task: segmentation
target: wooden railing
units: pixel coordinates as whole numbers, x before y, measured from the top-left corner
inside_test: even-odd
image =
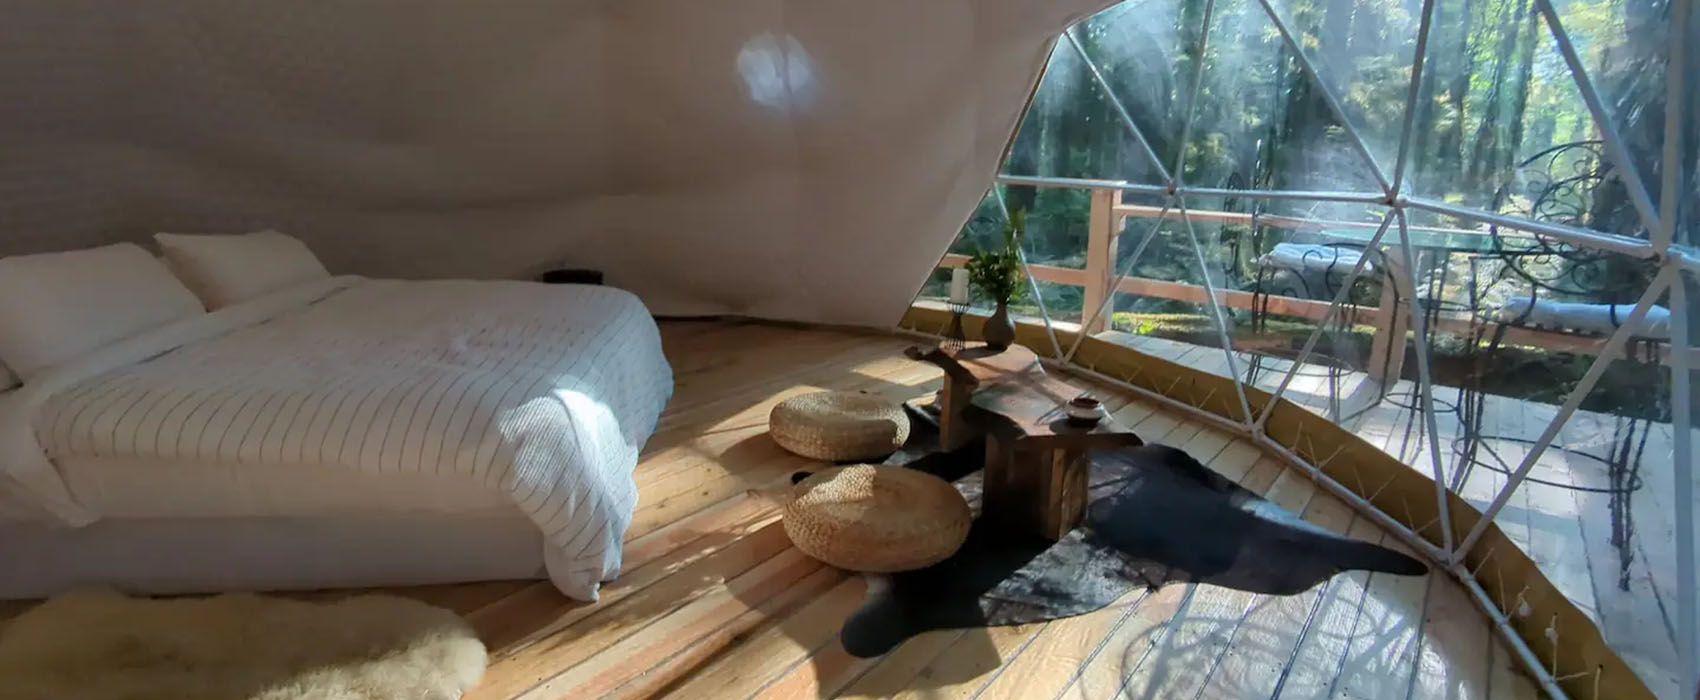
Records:
[[[1119,189],[1091,189],[1085,269],[1030,263],[1031,276],[1038,281],[1083,288],[1083,329],[1092,335],[1107,330],[1111,315],[1108,311],[1095,320],[1090,318],[1109,293],[1130,294],[1202,305],[1209,302],[1209,293],[1203,286],[1131,275],[1114,284],[1117,237],[1129,217],[1154,219],[1161,215],[1161,208],[1123,202]],[[1403,345],[1409,331],[1408,300],[1413,297],[1400,267],[1406,263],[1396,249],[1377,256],[1373,274],[1383,276],[1382,295],[1377,307],[1345,303],[1339,312],[1348,323],[1370,325],[1377,329],[1370,357],[1388,358],[1386,362],[1365,369],[1373,378],[1400,377],[1404,352],[1388,352],[1387,344],[1397,339]],[[1221,307],[1320,321],[1328,317],[1328,301],[1219,289],[1215,290]],[[1506,328],[1502,342],[1564,352],[1598,355],[1605,344],[1606,338],[1512,326]],[[1380,223],[1259,215],[1254,222],[1300,230],[1377,229]],[[1443,312],[1436,315],[1435,330],[1467,336],[1481,323],[1467,313]],[[1252,214],[1188,209],[1188,217],[1195,222],[1253,224]],[[1487,232],[1464,229],[1410,226],[1411,231],[1436,234],[1486,236]],[[939,264],[940,269],[964,267],[969,256],[948,253]],[[1668,346],[1662,346],[1657,353],[1661,362],[1668,362]],[[1700,352],[1695,352],[1693,361],[1700,365]],[[1167,217],[1177,218],[1172,210]]]

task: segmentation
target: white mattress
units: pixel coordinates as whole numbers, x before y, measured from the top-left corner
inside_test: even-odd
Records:
[[[522,516],[511,500],[498,490],[451,477],[410,472],[380,476],[320,466],[254,465],[236,469],[221,465],[115,458],[67,458],[56,461],[62,477],[79,502],[108,518],[310,517],[392,513],[459,513],[501,510]]]
[[[81,587],[102,586],[137,593],[164,594],[232,591],[370,587],[545,577],[543,540],[531,521],[510,506],[503,509],[454,513],[402,513],[300,517],[108,519],[76,529],[37,521],[0,521],[0,599],[38,598]]]

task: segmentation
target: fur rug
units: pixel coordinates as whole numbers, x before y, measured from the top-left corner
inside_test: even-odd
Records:
[[[1408,576],[1424,575],[1428,567],[1399,551],[1337,535],[1309,523],[1213,471],[1179,449],[1155,444],[1137,448],[1092,451],[1088,510],[1081,527],[1054,543],[1032,534],[1005,531],[996,518],[978,518],[959,552],[932,567],[901,573],[869,588],[867,600],[846,622],[840,634],[845,650],[859,657],[877,656],[922,631],[1020,624],[1063,618],[1103,608],[1137,587],[1155,589],[1171,583],[1200,582],[1268,595],[1291,595],[1305,591],[1343,571],[1358,569]],[[979,501],[982,473],[972,473],[954,482],[971,504]],[[952,455],[911,462],[923,468],[951,465]]]
[[[160,600],[134,599],[107,592],[63,594],[0,626],[0,700],[453,700],[480,677],[486,665],[486,650],[468,625],[451,612],[399,597],[367,595],[322,604],[243,594]]]

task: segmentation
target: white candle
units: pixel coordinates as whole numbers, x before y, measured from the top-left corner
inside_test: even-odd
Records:
[[[965,304],[969,303],[968,292],[969,279],[968,272],[965,268],[953,268],[950,289],[950,302],[960,304]]]

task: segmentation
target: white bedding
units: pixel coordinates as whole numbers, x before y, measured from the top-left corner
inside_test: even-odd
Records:
[[[1499,321],[1510,323],[1525,323],[1532,326],[1580,330],[1609,335],[1629,320],[1635,308],[1634,304],[1602,304],[1562,302],[1524,297],[1515,297],[1504,302],[1495,315]],[[1670,312],[1665,306],[1652,305],[1645,315],[1640,328],[1635,333],[1646,338],[1665,339],[1670,338]]]
[[[654,321],[634,295],[610,288],[485,281],[390,281],[343,277],[296,287],[128,339],[43,375],[0,399],[0,459],[15,495],[67,524],[85,524],[109,515],[114,502],[59,466],[97,462],[104,465],[192,464],[228,472],[230,482],[260,488],[280,470],[295,469],[304,485],[337,489],[336,469],[400,483],[424,475],[502,494],[539,527],[550,579],[567,595],[593,601],[598,583],[619,573],[620,543],[637,499],[630,472],[673,387]],[[129,508],[146,507],[153,496],[163,512],[175,509],[168,487],[124,495]]]

